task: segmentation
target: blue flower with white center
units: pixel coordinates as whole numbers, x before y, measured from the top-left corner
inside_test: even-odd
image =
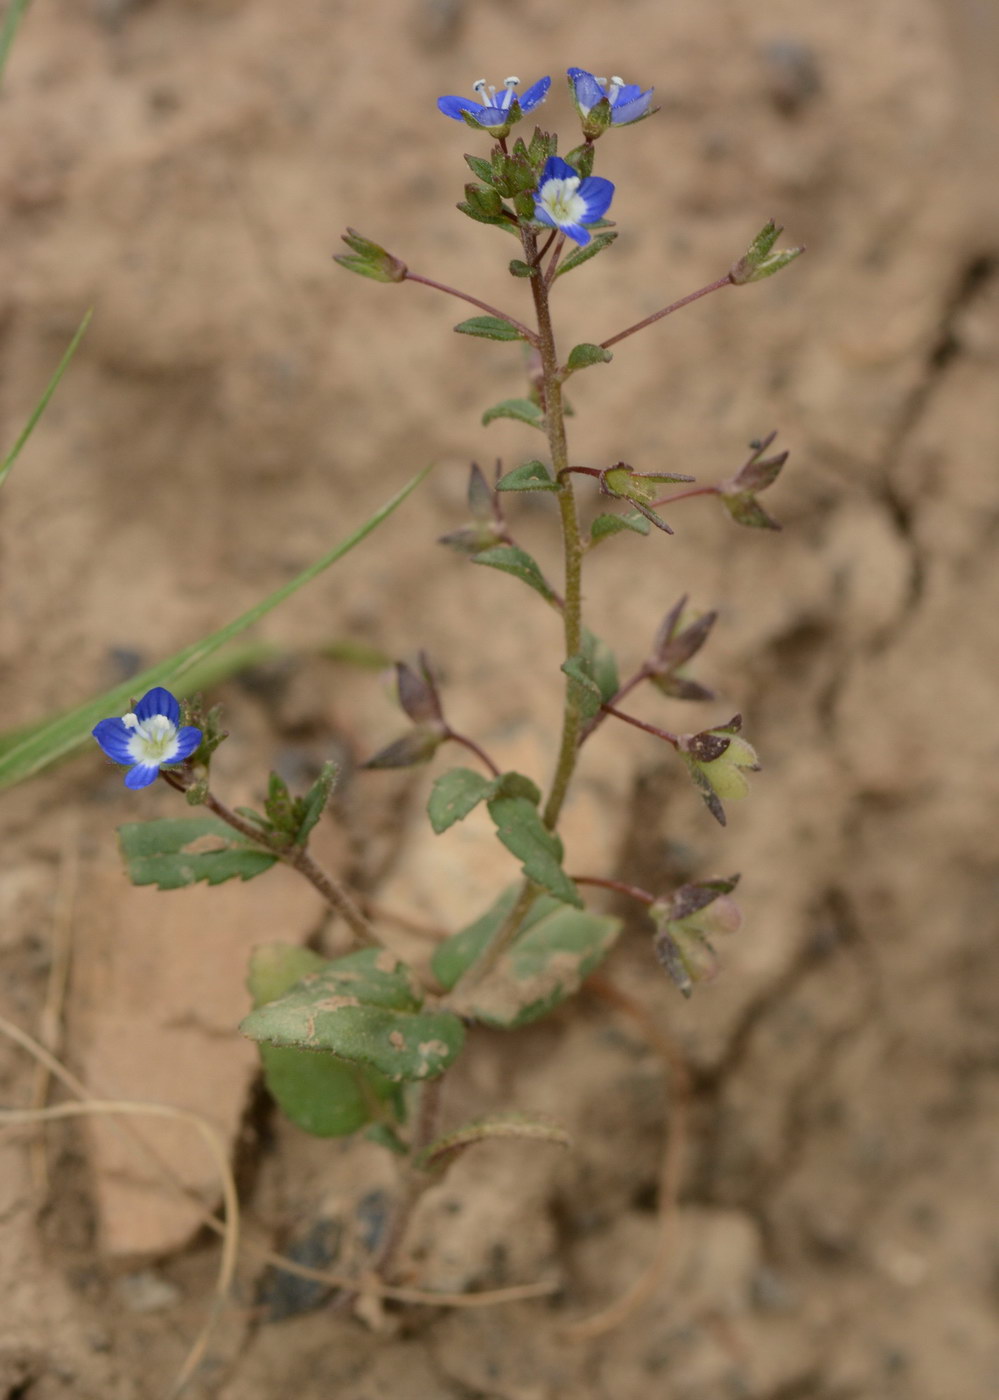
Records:
[[[162,766],[178,764],[189,757],[201,743],[202,731],[192,726],[177,727],[181,714],[179,701],[164,687],[155,687],[146,693],[131,712],[120,718],[108,718],[100,721],[92,732],[100,747],[114,762],[131,766],[124,780],[126,786],[136,790],[154,782]]]
[[[613,182],[595,175],[583,179],[574,168],[557,156],[551,156],[545,163],[538,186],[534,193],[535,201],[534,219],[559,230],[581,245],[587,244],[592,237],[584,225],[599,222],[610,205],[614,191]]]
[[[579,68],[567,69],[572,97],[583,123],[586,134],[596,136],[608,125],[618,126],[632,123],[650,114],[651,103],[654,89],[642,90],[639,85],[625,83],[620,77],[612,76],[609,82]],[[593,108],[605,98],[610,106],[609,122],[596,123],[600,130],[587,131],[587,121]]]
[[[471,119],[471,124],[491,131],[498,136],[505,136],[511,125],[542,102],[547,95],[551,84],[551,77],[544,77],[519,96],[516,91],[521,79],[512,75],[504,81],[502,92],[498,95],[495,87],[487,86],[485,78],[473,83],[473,90],[477,95],[477,100],[454,96],[443,96],[438,99],[438,108],[444,114],[456,120]]]

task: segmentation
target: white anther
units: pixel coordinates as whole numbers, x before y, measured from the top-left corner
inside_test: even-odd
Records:
[[[137,729],[139,725],[139,722],[135,714],[130,712],[122,717],[122,722],[127,729]]]
[[[474,82],[472,86],[472,90],[480,95],[486,90],[487,82],[485,77]]]
[[[515,76],[510,76],[504,80],[504,86],[509,88],[519,86],[521,80]]]

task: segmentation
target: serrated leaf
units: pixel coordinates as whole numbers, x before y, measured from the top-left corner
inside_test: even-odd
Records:
[[[557,601],[555,593],[544,578],[539,567],[532,557],[516,546],[496,546],[471,556],[471,563],[488,566],[510,574],[520,579],[551,604]]]
[[[515,1139],[542,1142],[566,1148],[571,1146],[571,1137],[560,1125],[520,1113],[512,1112],[490,1116],[470,1122],[434,1142],[420,1154],[415,1163],[417,1167],[427,1171],[443,1172],[468,1148],[478,1143],[490,1140]]]
[[[288,1047],[260,1044],[259,1049],[268,1089],[290,1120],[316,1137],[348,1136],[369,1122],[383,1100],[394,1098],[397,1090],[390,1080],[331,1056]],[[247,981],[256,1008],[281,996],[305,976],[326,967],[326,960],[307,948],[284,944],[268,944],[253,949]]]
[[[311,1051],[327,1050],[340,1059],[377,1071],[393,1082],[424,1080],[438,1076],[457,1055],[465,1038],[461,1021],[449,1012],[422,1012],[422,999],[405,966],[384,950],[366,949],[328,963],[324,969],[308,975],[283,996],[252,1011],[241,1024],[240,1030],[253,1040]]]
[[[618,235],[616,231],[597,235],[586,245],[577,249],[566,258],[557,269],[556,278],[577,267],[596,255],[613,242]]]
[[[562,869],[563,847],[557,835],[545,826],[535,804],[525,797],[498,797],[488,802],[488,810],[496,826],[499,839],[521,862],[524,875],[563,902],[582,907],[582,901],[575,886]]]
[[[648,535],[651,529],[650,522],[637,512],[630,512],[624,515],[600,514],[592,523],[590,532],[592,542],[596,543],[615,534],[625,531]]]
[[[233,878],[248,880],[263,873],[276,862],[277,857],[253,844],[216,817],[191,817],[125,824],[118,829],[120,845],[132,884],[141,885],[155,884],[162,890],[178,889],[202,880],[213,886]]]
[[[608,362],[613,359],[613,353],[597,344],[587,343],[580,343],[573,347],[568,357],[567,364],[568,369],[574,371],[599,363]]]
[[[544,426],[544,416],[539,406],[529,399],[518,398],[504,401],[486,410],[482,417],[482,425],[487,425],[493,421],[503,418],[512,419],[542,430]]]
[[[548,896],[539,896],[523,922],[519,935],[489,978],[468,993],[468,1004],[459,1005],[460,1012],[497,1027],[510,1028],[538,1019],[575,992],[605,956],[620,932],[621,920],[571,908]],[[507,890],[481,918],[437,948],[432,962],[434,974],[443,985],[452,989],[503,924],[520,892],[514,887]]]
[[[557,492],[558,486],[551,476],[546,466],[540,460],[531,460],[513,469],[500,478],[496,485],[496,491],[534,491]]]
[[[499,341],[511,341],[524,339],[521,332],[499,317],[485,315],[467,319],[454,327],[454,332]]]
[[[468,768],[458,768],[447,771],[435,780],[428,802],[428,813],[433,830],[439,835],[455,823],[463,819],[483,800],[493,791],[493,782],[482,775]]]

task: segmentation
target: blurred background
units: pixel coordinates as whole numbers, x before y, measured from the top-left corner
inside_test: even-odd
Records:
[[[553,1111],[573,1130],[572,1154],[507,1144],[468,1154],[416,1222],[409,1281],[462,1291],[557,1278],[555,1298],[485,1310],[391,1314],[369,1329],[262,1278],[248,1255],[233,1307],[210,1343],[202,1393],[251,1400],[291,1394],[418,1400],[632,1400],[652,1388],[677,1400],[978,1399],[999,1394],[997,778],[999,215],[999,11],[985,0],[623,1],[611,10],[548,0],[402,0],[397,4],[248,0],[35,0],[17,36],[0,97],[0,442],[12,443],[88,305],[92,327],[0,502],[0,712],[6,729],[80,702],[226,622],[325,552],[431,460],[435,472],[389,523],[253,634],[271,653],[217,687],[233,737],[218,755],[219,786],[233,803],[257,798],[271,764],[303,781],[331,754],[346,772],[323,855],[387,908],[448,929],[478,915],[514,868],[484,828],[433,839],[420,823],[428,776],[356,775],[356,765],[401,728],[381,675],[342,658],[434,656],[459,726],[543,782],[551,768],[560,693],[557,620],[514,583],[432,544],[464,521],[468,465],[536,456],[541,439],[512,422],[480,427],[481,410],[524,389],[515,348],[451,335],[462,309],[425,288],[362,282],[330,262],[348,223],[429,275],[526,316],[529,294],[506,270],[513,243],[453,209],[485,137],[439,115],[435,98],[507,77],[554,77],[540,123],[577,142],[563,71],[571,64],[656,87],[659,115],[600,141],[597,171],[616,183],[617,244],[558,285],[559,342],[598,341],[722,274],[771,216],[808,254],[771,282],[723,291],[630,340],[572,384],[574,461],[723,477],[773,428],[792,458],[766,500],[783,533],[741,531],[707,500],[673,510],[674,538],[614,537],[591,559],[586,606],[628,673],[681,593],[721,616],[697,672],[721,697],[705,708],[645,697],[634,708],[652,721],[694,730],[741,711],[765,767],[722,833],[654,740],[605,726],[592,745],[568,819],[569,866],[667,888],[684,879],[741,869],[744,929],[724,947],[722,977],[685,1004],[660,975],[634,915],[602,988],[524,1036],[484,1035],[456,1078],[449,1118],[494,1105]],[[112,832],[119,821],[178,812],[166,791],[132,796],[93,751],[0,798],[0,1010],[51,1045],[95,1092],[176,1104],[207,1114],[232,1145],[253,1237],[339,1268],[385,1206],[392,1172],[370,1143],[317,1143],[276,1120],[256,1088],[254,1048],[237,1037],[247,949],[269,938],[337,945],[312,895],[283,870],[249,887],[161,895],[125,884]],[[205,1315],[218,1256],[196,1213],[118,1133],[80,1126],[52,1131],[43,1154],[21,1132],[0,1137],[1,1383],[33,1399],[159,1395]],[[214,1209],[218,1182],[182,1127],[149,1138],[188,1188]],[[553,517],[528,496],[511,513],[518,533],[556,573]],[[0,1044],[4,1102],[30,1104],[40,1088],[26,1055]],[[566,1334],[645,1276],[649,1287],[613,1326]]]

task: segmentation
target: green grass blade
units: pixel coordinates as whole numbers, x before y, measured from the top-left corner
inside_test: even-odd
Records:
[[[31,0],[11,0],[0,28],[0,83],[2,80],[9,52],[18,28]]]
[[[47,406],[86,331],[92,315],[92,308],[86,312],[57,368],[49,382],[42,396],[13,447],[0,466],[0,485],[1,487]],[[0,72],[4,55],[0,38]]]
[[[339,560],[389,517],[431,470],[428,466],[347,538],[261,602],[218,631],[69,712],[46,721],[26,733],[24,729],[0,737],[0,788],[8,787],[34,775],[87,740],[95,723],[104,717],[121,713],[133,698],[154,685],[169,685],[181,695],[190,693],[192,672],[209,656]]]

